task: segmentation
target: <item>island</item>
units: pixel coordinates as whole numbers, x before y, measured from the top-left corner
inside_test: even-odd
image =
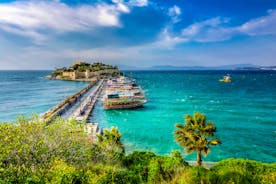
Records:
[[[65,67],[56,69],[56,70],[46,77],[47,78],[57,80],[61,80],[82,81],[86,81],[90,82],[97,81],[100,79],[118,76],[120,73],[117,66],[114,66],[105,64],[98,62],[96,62],[92,64],[86,62],[80,61],[75,61],[72,66],[67,68]]]

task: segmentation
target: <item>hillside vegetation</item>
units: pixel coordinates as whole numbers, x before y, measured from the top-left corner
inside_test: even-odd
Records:
[[[132,183],[181,183],[185,184],[204,183],[224,184],[241,183],[241,184],[276,183],[276,163],[270,164],[241,159],[229,159],[221,161],[209,169],[199,166],[189,166],[182,157],[181,153],[177,151],[173,151],[170,155],[161,156],[147,151],[134,151],[133,153],[126,155],[124,149],[118,129],[113,127],[108,130],[104,130],[102,135],[98,135],[98,142],[92,143],[90,138],[83,132],[83,124],[78,124],[74,121],[70,121],[61,119],[57,119],[51,124],[47,126],[45,122],[36,117],[31,119],[27,119],[20,117],[15,124],[4,123],[0,123],[0,183],[62,183],[66,184],[71,183]]]
[[[80,72],[84,72],[88,70],[88,71],[93,72],[99,71],[107,69],[118,69],[118,67],[98,62],[90,64],[91,63],[81,62],[75,62],[73,65],[67,68],[65,67],[56,69],[51,75],[52,77],[61,76],[63,72],[71,72],[75,71]]]

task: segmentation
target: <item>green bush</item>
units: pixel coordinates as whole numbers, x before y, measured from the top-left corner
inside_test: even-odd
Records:
[[[276,164],[264,164],[256,161],[240,159],[226,159],[228,160],[221,161],[211,168],[211,172],[215,173],[215,177],[213,178],[213,182],[216,183],[242,183],[246,184],[246,183],[250,184],[269,183],[276,183]]]
[[[146,182],[148,177],[148,172],[149,168],[148,167],[151,160],[152,159],[156,157],[156,155],[155,154],[151,152],[140,151],[134,151],[134,152],[124,157],[122,161],[124,166],[125,166],[130,170],[132,170],[138,177],[139,175],[140,180]]]
[[[148,180],[150,183],[154,183],[167,182],[171,181],[179,171],[180,170],[188,166],[188,163],[184,161],[182,157],[180,152],[176,151],[171,152],[171,156],[159,156],[154,158],[150,161],[149,166]]]
[[[87,137],[84,132],[82,126],[73,121],[67,121],[60,119],[58,119],[51,124],[47,126],[45,121],[41,121],[37,116],[32,119],[19,118],[17,123],[13,124],[0,124],[0,164],[1,168],[0,173],[0,179],[14,182],[18,181],[37,180],[37,177],[43,178],[52,166],[53,161],[58,160],[62,160],[70,165],[81,166],[90,161],[91,145],[86,141]]]
[[[276,183],[276,163],[268,164],[242,159],[230,159],[219,162],[209,169],[196,166],[190,166],[183,159],[181,153],[177,151],[173,151],[170,156],[160,156],[153,153],[144,151],[142,152],[137,151],[125,156],[124,147],[121,141],[121,135],[116,127],[104,131],[102,135],[98,135],[98,142],[92,144],[83,131],[83,126],[72,121],[57,119],[51,124],[46,126],[46,122],[40,120],[37,116],[32,119],[27,119],[20,117],[16,124],[0,123],[0,184],[5,183],[83,183],[91,184],[120,183],[157,183],[190,184],[204,183],[205,184],[228,184],[232,183],[241,184],[272,184]]]
[[[156,156],[154,153],[150,152],[144,152],[146,151],[140,152],[136,151],[131,154],[127,155],[123,160],[123,165],[127,167],[130,170],[134,171],[135,174],[139,177],[141,181],[146,182],[153,183],[171,180],[180,168],[182,168],[188,165],[183,159],[180,152],[176,151],[172,152],[171,156]]]
[[[126,169],[122,170],[118,169],[112,172],[107,173],[106,177],[105,177],[100,180],[100,183],[105,184],[115,183],[118,184],[136,184],[141,183],[139,178],[133,171],[125,170]]]

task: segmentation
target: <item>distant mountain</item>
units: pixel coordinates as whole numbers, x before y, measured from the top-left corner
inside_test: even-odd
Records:
[[[211,67],[197,66],[170,66],[172,65],[155,66],[154,66],[149,69],[156,70],[233,70],[238,68],[249,67],[258,67],[258,66],[250,64],[237,64],[233,65],[227,65]]]
[[[209,67],[199,66],[181,66],[165,65],[161,65],[149,67],[139,67],[124,65],[119,65],[119,69],[122,70],[152,70],[159,71],[178,70],[276,70],[276,66],[261,66],[250,64],[236,64],[232,65],[226,65]]]
[[[141,67],[138,67],[126,65],[118,65],[119,70],[141,70]]]

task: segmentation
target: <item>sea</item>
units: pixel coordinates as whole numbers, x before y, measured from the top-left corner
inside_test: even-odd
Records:
[[[125,75],[135,78],[138,85],[142,86],[148,101],[142,108],[130,110],[104,110],[100,99],[91,115],[92,122],[98,122],[101,128],[117,127],[122,135],[122,140],[128,153],[137,150],[146,150],[155,152],[156,154],[167,155],[173,150],[180,150],[186,160],[196,160],[196,154],[187,154],[174,140],[175,123],[185,123],[184,116],[188,114],[191,115],[195,112],[200,112],[206,115],[208,121],[213,122],[218,129],[214,136],[221,140],[221,145],[211,147],[211,152],[202,160],[214,162],[229,158],[242,158],[271,163],[276,161],[276,71],[131,71],[124,71]],[[78,91],[89,83],[83,82],[61,81],[42,78],[52,71],[0,71],[0,122],[15,122],[16,118],[23,115],[29,117],[33,114],[41,114],[52,108],[65,98]],[[232,83],[223,83],[218,80],[228,73],[232,79]]]

